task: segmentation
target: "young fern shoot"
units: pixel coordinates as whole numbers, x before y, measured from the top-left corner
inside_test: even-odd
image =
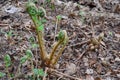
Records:
[[[65,30],[61,30],[58,35],[58,41],[54,46],[50,54],[50,59],[48,64],[52,63],[50,64],[55,65],[60,57],[62,53],[65,48],[66,44],[68,43],[68,39],[67,32]],[[58,50],[57,56],[53,56],[55,55],[55,53],[60,46],[62,47]]]
[[[27,11],[29,14],[31,18],[34,23],[36,30],[36,32],[38,37],[38,41],[40,50],[40,54],[42,61],[46,66],[50,67],[54,67],[55,63],[56,64],[62,53],[65,48],[66,44],[68,43],[68,39],[67,32],[65,30],[61,30],[59,33],[58,38],[59,39],[58,42],[57,41],[53,48],[50,54],[49,55],[46,51],[45,45],[43,44],[45,44],[44,39],[44,32],[43,34],[44,30],[43,24],[41,20],[42,17],[46,17],[46,13],[45,9],[41,7],[39,8],[37,8],[35,4],[32,2],[28,2],[27,5]],[[57,49],[60,48],[59,50]]]
[[[41,23],[39,19],[40,19],[40,16],[45,16],[43,15],[45,14],[39,11],[37,10],[39,10],[35,5],[33,2],[28,2],[27,7],[27,11],[29,14],[34,23],[34,25],[35,25],[38,38],[38,40],[40,51],[40,55],[43,57],[41,57],[44,62],[45,60],[46,59],[48,55],[45,49],[44,40],[43,35],[43,31],[44,27],[43,29],[43,24]],[[42,15],[40,15],[40,14],[41,14]]]

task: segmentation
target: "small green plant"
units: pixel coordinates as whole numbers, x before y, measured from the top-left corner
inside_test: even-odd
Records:
[[[26,55],[25,55],[22,57],[21,57],[20,61],[21,65],[27,61],[28,60],[32,61],[31,62],[31,68],[33,72],[33,76],[29,76],[29,78],[32,78],[30,79],[35,80],[36,77],[37,79],[38,80],[39,80],[39,76],[41,76],[41,77],[45,75],[44,71],[42,70],[44,69],[40,69],[34,68],[34,67],[32,59],[33,55],[31,50],[27,49],[29,50],[26,50]]]
[[[53,10],[55,10],[54,0],[45,0],[45,3],[48,4],[49,7]],[[44,5],[45,5],[45,4],[44,3]]]
[[[5,55],[4,60],[6,68],[7,66],[8,68],[11,64],[11,59],[9,55],[7,55],[9,54]]]
[[[113,36],[113,32],[109,31],[108,34],[111,36]]]
[[[43,70],[44,69],[39,69],[35,68],[33,71],[36,77],[37,76],[42,76],[46,75]]]
[[[49,3],[52,1],[50,0],[44,0]]]
[[[47,53],[46,50],[45,46],[44,43],[45,45],[44,34],[44,25],[42,21],[43,17],[46,16],[46,11],[43,9],[45,8],[39,7],[40,8],[36,7],[36,5],[32,2],[28,2],[27,5],[27,12],[28,12],[30,16],[33,21],[36,28],[36,32],[38,37],[38,43],[39,45],[41,58],[44,64],[45,65],[50,67],[54,67],[55,63],[56,64],[62,53],[65,48],[66,44],[68,43],[68,39],[67,32],[65,30],[61,30],[58,35],[59,40],[56,42],[55,43],[52,49],[51,53]],[[60,15],[59,17],[58,15],[58,19],[61,19]]]
[[[55,34],[56,36],[57,28],[61,25],[59,25],[62,18],[62,16],[61,15],[57,15],[56,18],[57,18],[56,23],[55,30]],[[54,40],[55,42],[55,38],[54,36]]]
[[[57,19],[56,24],[56,28],[58,24],[58,27],[62,18],[62,16],[61,15],[57,15],[56,17]]]
[[[7,33],[8,37],[12,36],[12,32],[14,31],[10,31]]]
[[[21,74],[20,70],[23,64],[27,61],[31,61],[31,68],[33,71],[33,67],[34,68],[32,59],[33,55],[31,50],[30,49],[26,50],[25,54],[26,53],[26,55],[24,55],[24,56],[20,58],[20,65],[19,63],[18,68],[16,73],[18,73],[14,76],[19,76]]]
[[[85,12],[84,11],[80,11],[79,14],[81,16],[81,20],[84,24],[85,17],[83,16],[85,16]]]
[[[20,63],[22,64],[26,62],[26,61],[31,59],[33,55],[31,50],[27,50],[26,52],[26,56],[25,54],[24,56],[20,58]]]
[[[30,37],[29,40],[32,47],[30,48],[37,48],[38,46],[38,44],[36,44],[35,39],[34,37]]]
[[[60,21],[62,18],[62,16],[60,15],[58,15],[56,16],[58,21]]]
[[[8,77],[10,77],[10,73],[9,72],[8,67],[10,67],[12,63],[11,60],[10,56],[8,54],[4,56],[4,60],[5,66],[7,73]]]
[[[2,72],[0,72],[0,78],[4,77],[6,74]]]
[[[11,38],[13,35],[13,31],[11,29],[9,32],[5,32],[5,34],[7,38],[7,39],[11,39]]]
[[[40,75],[41,77],[46,75],[43,70],[44,69],[40,69],[34,68],[33,62],[32,57],[33,59],[33,54],[31,50],[29,48],[28,51],[27,49],[25,53],[27,54],[25,55],[24,56],[20,58],[20,64],[18,65],[18,69],[16,73],[17,74],[10,73],[9,70],[8,70],[11,65],[12,67],[12,63],[11,58],[8,54],[4,56],[4,58],[5,68],[7,73],[0,72],[0,78],[1,78],[7,75],[7,77],[11,80],[15,79],[15,80],[22,74],[24,74],[20,72],[20,70],[22,66],[22,63],[23,65],[26,61],[30,61],[31,65],[31,70],[33,74],[31,75],[33,76],[28,76],[27,79],[30,78],[32,78],[32,80],[35,80],[35,78],[39,78],[36,80],[39,80]]]
[[[46,72],[44,72],[43,69],[34,68],[33,71],[33,76],[27,76],[27,79],[32,80],[41,80],[40,76],[41,77],[46,76],[48,75],[44,73]]]

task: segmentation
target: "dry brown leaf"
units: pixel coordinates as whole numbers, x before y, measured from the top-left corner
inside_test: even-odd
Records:
[[[95,70],[99,73],[101,73],[102,69],[102,68],[101,64],[98,64],[97,66],[97,70]]]
[[[102,80],[100,77],[96,77],[95,80]]]
[[[90,75],[86,75],[86,80],[94,80],[93,76]]]
[[[77,68],[75,64],[73,63],[71,63],[67,65],[67,70],[66,68],[67,71],[65,73],[70,75],[75,73],[76,72],[76,68]]]

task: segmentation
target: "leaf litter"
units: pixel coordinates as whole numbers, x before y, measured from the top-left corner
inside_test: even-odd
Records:
[[[86,0],[53,0],[55,7],[51,9],[49,4],[45,5],[44,7],[47,13],[47,21],[44,26],[45,26],[45,36],[47,51],[49,52],[53,42],[55,29],[56,17],[57,15],[61,15],[61,20],[57,29],[58,32],[61,28],[67,30],[68,35],[70,39],[68,44],[65,50],[58,63],[59,65],[56,69],[55,73],[53,74],[49,74],[49,76],[45,76],[47,80],[59,79],[61,77],[62,80],[67,80],[76,79],[81,80],[85,79],[88,80],[119,80],[120,78],[120,45],[120,15],[119,17],[120,9],[119,0],[111,0],[107,1],[97,0],[92,1]],[[18,0],[19,4],[17,7],[15,1],[10,0],[8,1],[2,0],[0,3],[1,8],[0,11],[0,64],[0,72],[5,72],[5,65],[3,61],[4,57],[6,54],[10,55],[11,59],[13,63],[9,69],[10,73],[16,73],[18,66],[19,61],[21,56],[25,55],[25,51],[30,48],[32,50],[34,57],[33,62],[34,66],[41,68],[40,66],[41,62],[38,53],[39,55],[39,49],[35,48],[35,49],[31,48],[31,44],[29,40],[30,36],[31,38],[32,36],[37,43],[36,35],[33,23],[28,15],[25,10],[25,6],[26,2],[25,0]],[[99,47],[97,47],[89,42],[88,40],[94,39],[98,39],[96,38],[102,33],[104,33],[104,37],[100,43]],[[22,67],[22,72],[29,75],[31,72],[30,63],[27,61]],[[14,7],[10,9],[14,9],[12,13],[7,11],[7,13],[5,7],[10,6]],[[46,2],[43,0],[37,5],[41,6],[39,5]],[[83,56],[79,59],[78,60],[79,56],[84,52],[85,52]],[[23,80],[26,80],[25,77],[21,76],[19,78]],[[7,76],[6,76],[1,79],[4,80],[8,80]],[[10,32],[11,30],[13,35],[5,35]],[[89,49],[90,46],[95,49]],[[57,71],[61,72],[62,73],[57,73]],[[6,37],[10,37],[9,39]],[[68,75],[70,76],[66,76],[66,74]]]

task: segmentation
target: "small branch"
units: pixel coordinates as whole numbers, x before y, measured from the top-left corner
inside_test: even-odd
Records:
[[[81,80],[79,78],[73,77],[64,73],[63,73],[51,68],[47,68],[52,72],[54,72],[59,74],[61,74],[57,76],[59,76],[63,75],[63,76],[76,80]],[[56,73],[56,75],[57,75],[57,74]]]
[[[67,47],[72,47],[76,46],[80,45],[79,46],[84,44],[87,43],[88,43],[92,40],[89,39],[87,40],[86,40],[82,42],[72,45],[71,45]]]
[[[8,26],[10,24],[1,24],[0,22],[0,26]]]
[[[92,37],[95,37],[95,33],[93,23],[93,16],[92,18],[92,23],[91,21],[90,25],[92,29]]]
[[[83,56],[89,49],[89,47],[87,50],[83,51],[81,55],[79,55],[79,56],[76,60],[75,62],[79,61]]]
[[[62,76],[61,76],[56,80],[59,80],[64,77]]]

